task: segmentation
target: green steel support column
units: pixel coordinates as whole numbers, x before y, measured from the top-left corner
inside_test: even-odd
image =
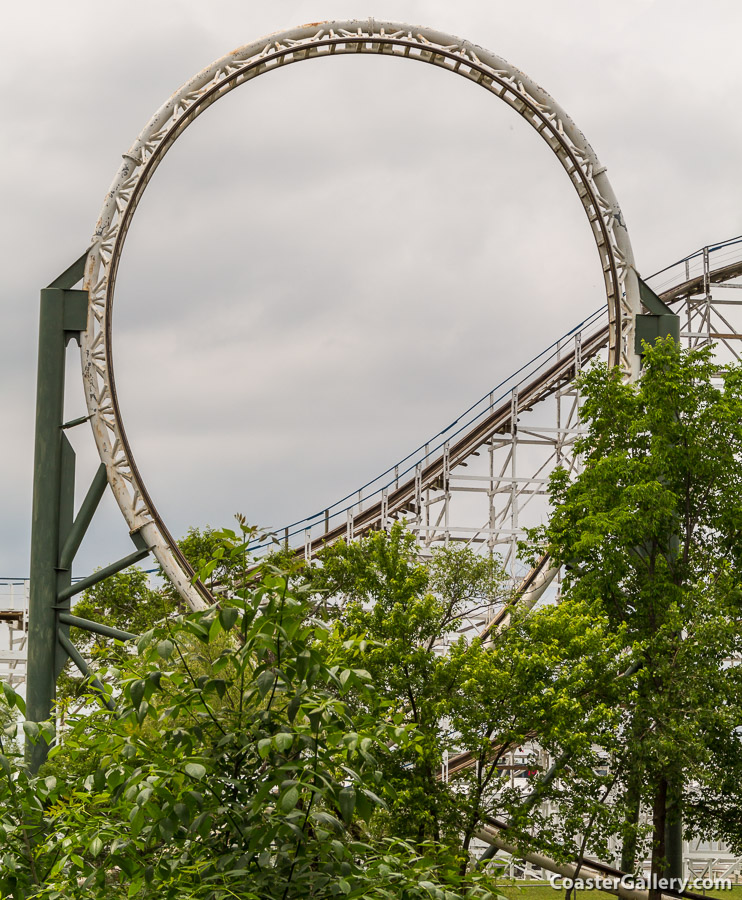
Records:
[[[72,522],[72,485],[68,482],[74,475],[74,453],[62,433],[64,400],[65,353],[67,342],[85,328],[86,292],[69,290],[83,275],[87,252],[46,289],[41,291],[38,360],[30,573],[29,622],[27,661],[27,719],[40,723],[50,717],[56,693],[57,621],[57,593],[69,584],[69,573],[58,569],[59,554]],[[26,757],[31,769],[36,771],[46,758],[47,747],[42,738],[35,746],[27,745]]]
[[[37,389],[30,573],[29,622],[27,661],[27,719],[40,723],[50,717],[56,692],[55,661],[57,642],[57,624],[56,613],[58,572],[57,566],[60,543],[60,494],[62,466],[62,430],[64,399],[65,352],[66,345],[64,329],[64,291],[60,289],[46,289],[41,292]],[[42,738],[36,745],[27,744],[26,759],[35,772],[46,758],[47,748]]]
[[[71,567],[63,567],[59,561],[60,555],[73,525],[74,515],[75,453],[69,441],[64,433],[60,431],[61,447],[60,494],[59,544],[56,567],[57,579],[57,599],[61,591],[69,589],[71,582]],[[54,677],[56,682],[67,661],[67,654],[58,642],[55,649]],[[57,622],[57,628],[63,628],[65,634],[69,637],[69,626],[61,626]],[[69,599],[65,604],[68,610],[70,605]],[[58,610],[59,599],[54,608]]]
[[[643,306],[649,311],[647,315],[639,315],[636,320],[635,353],[642,355],[642,340],[650,344],[659,338],[671,336],[678,345],[680,344],[680,320],[670,307],[665,304],[643,280],[639,278],[640,295]],[[668,802],[667,821],[665,832],[666,877],[673,879],[683,879],[683,839],[682,814],[677,799]],[[676,537],[676,550],[678,541]]]
[[[635,353],[642,355],[642,341],[652,344],[658,337],[672,336],[676,343],[680,344],[680,317],[673,313],[672,309],[663,302],[645,282],[640,277],[639,282],[641,300],[643,305],[649,312],[645,315],[636,316]]]

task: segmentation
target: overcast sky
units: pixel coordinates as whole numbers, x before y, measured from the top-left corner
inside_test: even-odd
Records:
[[[126,427],[143,477],[172,532],[180,536],[191,525],[229,525],[235,511],[271,528],[315,512],[365,482],[456,418],[462,409],[603,302],[599,265],[582,207],[555,158],[532,130],[492,95],[449,73],[399,60],[360,57],[323,60],[285,68],[243,86],[210,109],[175,145],[149,186],[132,225],[119,274],[114,327],[117,382]],[[28,574],[38,291],[84,251],[121,156],[168,94],[213,59],[266,33],[311,21],[369,16],[428,26],[468,38],[511,61],[550,92],[583,130],[607,169],[631,235],[638,268],[645,275],[706,244],[742,233],[740,190],[742,64],[738,50],[742,8],[738,0],[620,0],[538,0],[516,4],[502,0],[369,0],[172,2],[108,4],[86,0],[41,1],[5,8],[0,43],[3,100],[0,173],[3,313],[0,577]],[[79,555],[74,574],[84,574],[130,550],[123,519],[107,499]],[[95,466],[92,438],[87,425],[75,431],[82,494]],[[78,355],[69,352],[67,417],[83,412]]]

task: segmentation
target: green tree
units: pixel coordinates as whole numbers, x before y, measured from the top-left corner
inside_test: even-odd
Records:
[[[99,582],[84,592],[74,606],[73,611],[76,616],[138,634],[148,631],[156,623],[178,609],[181,604],[174,604],[164,591],[151,587],[148,573],[138,567],[132,567]],[[88,652],[100,651],[113,645],[110,640],[81,629],[75,629],[75,639]]]
[[[341,541],[321,552],[318,564],[307,572],[310,589],[321,595],[348,633],[365,635],[367,642],[362,657],[377,690],[416,729],[417,745],[397,748],[385,758],[384,779],[395,788],[395,800],[379,822],[392,833],[420,843],[432,840],[460,855],[462,872],[470,866],[471,843],[485,820],[493,816],[512,820],[522,837],[537,828],[539,836],[523,838],[525,843],[538,843],[562,858],[575,858],[584,821],[563,803],[560,821],[538,822],[538,806],[531,805],[527,816],[522,812],[523,792],[508,789],[500,761],[509,750],[538,743],[557,757],[569,752],[572,780],[595,767],[594,735],[610,736],[616,724],[616,713],[603,702],[620,670],[615,660],[614,643],[604,617],[600,622],[566,605],[514,618],[510,627],[485,641],[457,636],[464,614],[507,598],[506,580],[499,561],[475,555],[468,547],[456,546],[433,551],[432,558],[424,561],[414,536],[397,523],[387,532],[376,532],[349,545]],[[604,847],[607,824],[599,799],[604,786],[591,780],[580,792],[579,811],[601,812],[600,839],[591,846]],[[444,751],[449,751],[453,760],[448,781],[442,779]],[[556,784],[550,785],[548,796],[555,797]]]
[[[75,603],[73,613],[79,617],[137,634],[142,634],[167,617],[185,611],[182,599],[160,570],[161,585],[154,586],[149,574],[139,567],[133,566],[96,584],[82,593]],[[230,592],[232,573],[244,567],[242,559],[224,552],[223,543],[225,532],[219,532],[208,526],[203,529],[191,528],[177,544],[196,571],[204,571],[204,577],[212,588],[219,584],[219,591]],[[92,662],[95,668],[119,661],[131,652],[114,640],[73,626],[72,636],[75,643]],[[72,664],[68,663],[58,682],[58,700],[68,702],[83,689],[84,679]],[[237,533],[231,532],[233,542],[237,540]]]
[[[63,742],[51,749],[50,760],[36,778],[9,754],[0,753],[0,896],[64,898],[284,898],[369,897],[374,898],[491,897],[486,877],[461,877],[457,860],[433,846],[414,847],[395,836],[375,836],[369,824],[377,810],[395,800],[392,788],[384,782],[382,768],[390,747],[414,747],[419,737],[375,690],[362,663],[364,637],[345,632],[339,640],[337,623],[319,615],[306,592],[292,587],[290,574],[267,564],[249,571],[250,581],[217,609],[166,619],[140,637],[138,658],[124,657],[107,682],[117,710],[87,708],[69,719]],[[226,550],[246,576],[243,542],[226,535]],[[43,731],[28,722],[28,739],[44,739]],[[350,693],[364,702],[350,708]],[[13,692],[5,691],[12,703],[21,703]]]
[[[535,535],[557,564],[565,566],[563,597],[589,614],[607,619],[616,635],[621,635],[620,659],[633,674],[620,680],[623,720],[618,735],[624,744],[616,786],[625,814],[623,865],[634,868],[640,808],[650,811],[652,870],[659,878],[667,873],[666,833],[683,819],[687,833],[724,838],[742,848],[742,821],[724,813],[740,807],[742,699],[738,660],[742,645],[740,622],[742,590],[742,371],[738,366],[718,368],[709,349],[682,352],[670,338],[645,349],[643,374],[637,385],[623,384],[619,373],[597,366],[580,379],[587,433],[576,445],[585,467],[573,482],[563,469],[553,473],[550,490],[554,511],[548,525]]]
[[[435,550],[430,560],[423,560],[416,538],[399,522],[388,531],[374,532],[350,544],[340,541],[323,550],[316,565],[306,571],[310,586],[335,614],[346,632],[364,634],[367,640],[363,658],[377,691],[416,729],[419,739],[414,747],[401,747],[388,757],[385,778],[394,786],[396,797],[387,822],[388,832],[402,835],[421,844],[429,840],[444,842],[463,853],[464,865],[468,860],[467,852],[480,818],[461,830],[460,807],[466,796],[464,788],[468,773],[457,773],[449,785],[441,779],[444,751],[468,750],[450,729],[451,697],[459,688],[461,664],[440,644],[456,640],[456,633],[464,613],[501,599],[505,580],[499,561],[475,556],[468,548],[458,547]],[[482,789],[497,775],[495,768]]]

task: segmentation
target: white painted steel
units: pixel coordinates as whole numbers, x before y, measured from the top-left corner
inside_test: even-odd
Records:
[[[628,377],[636,377],[639,363],[634,353],[634,318],[641,308],[630,240],[617,202],[602,165],[582,133],[556,102],[527,76],[501,58],[469,42],[435,30],[369,19],[311,24],[274,34],[240,48],[206,67],[175,92],[155,114],[127,152],[106,197],[96,228],[87,261],[84,283],[90,297],[87,328],[82,341],[83,376],[93,432],[113,492],[132,532],[140,531],[163,568],[191,608],[203,608],[206,600],[191,583],[192,574],[159,518],[136,467],[117,405],[111,345],[111,320],[116,271],[131,218],[146,185],[163,157],[184,129],[211,104],[245,81],[287,64],[313,58],[351,53],[368,53],[403,57],[433,64],[479,83],[514,109],[542,136],[565,168],[588,215],[603,269],[611,325],[610,350],[612,362],[623,367]]]
[[[22,692],[25,690],[27,645],[29,581],[25,579],[0,579],[0,681],[4,681]]]
[[[575,878],[581,874],[583,878],[593,877],[602,874],[591,868],[589,862],[583,861],[579,866],[575,863],[562,863],[542,854],[524,849],[506,839],[501,830],[486,824],[478,831],[476,836],[482,841],[508,853],[514,858],[529,862],[543,870],[560,875],[564,878]],[[650,892],[627,887],[619,884],[615,889],[604,888],[605,892],[619,897],[623,900],[648,900]],[[670,895],[662,894],[665,898]]]

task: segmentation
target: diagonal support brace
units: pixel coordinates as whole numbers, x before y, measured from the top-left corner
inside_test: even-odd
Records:
[[[108,577],[125,569],[148,556],[153,548],[148,546],[133,553],[103,568],[60,591],[58,595],[58,601],[62,602],[98,583]]]
[[[66,570],[70,568],[81,543],[85,535],[107,486],[106,466],[101,463],[80,508],[62,549],[58,565],[59,569]]]
[[[67,653],[83,676],[89,679],[90,683],[98,693],[108,709],[112,711],[116,708],[113,701],[107,693],[99,679],[95,676],[92,677],[88,666],[84,659],[66,635],[60,631],[58,634],[58,640],[63,649]]]
[[[63,611],[59,613],[59,621],[64,624],[80,628],[92,633],[124,642],[137,639],[138,635],[100,623],[94,622]]]

